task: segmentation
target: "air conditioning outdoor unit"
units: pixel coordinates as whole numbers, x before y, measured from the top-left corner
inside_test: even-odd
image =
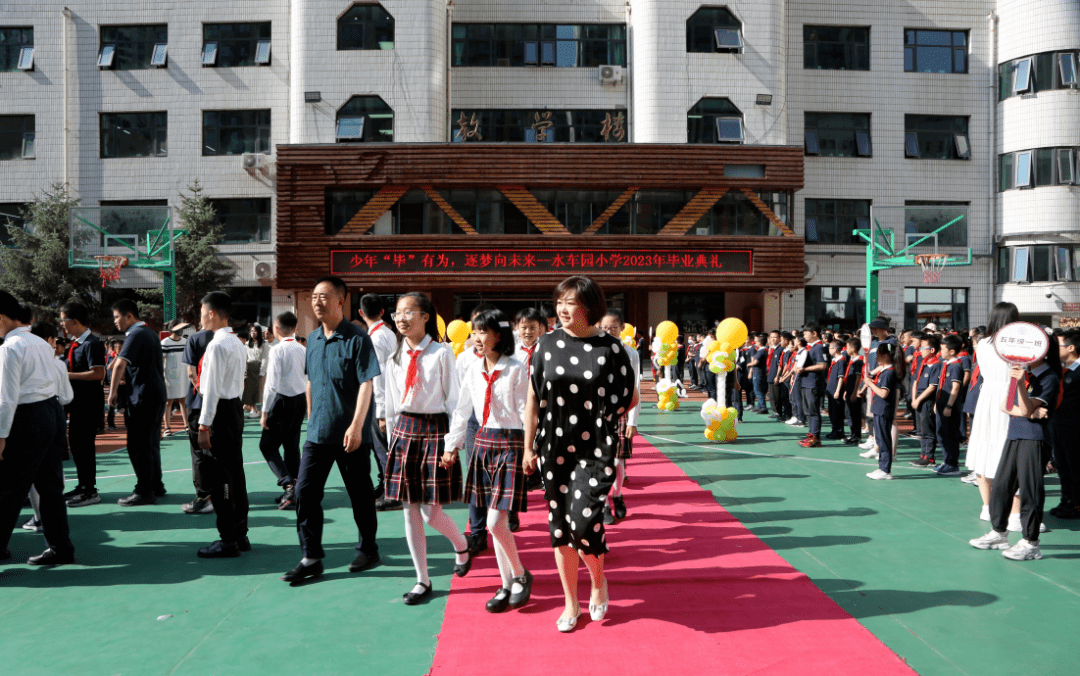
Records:
[[[623,67],[610,65],[601,65],[598,69],[600,84],[615,84],[622,83],[624,79],[624,74]]]
[[[272,279],[275,275],[275,263],[264,261],[257,261],[253,263],[253,275],[256,280]]]
[[[242,156],[242,167],[245,169],[262,169],[265,165],[265,155],[261,153],[244,153]]]
[[[818,263],[815,261],[804,261],[804,279],[808,281],[814,278],[818,272]]]

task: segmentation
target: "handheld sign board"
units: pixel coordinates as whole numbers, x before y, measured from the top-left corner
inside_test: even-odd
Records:
[[[993,343],[995,351],[1002,360],[1012,365],[1027,366],[1045,357],[1049,347],[1049,338],[1043,329],[1034,324],[1026,322],[1013,322],[1002,327],[993,338]],[[1012,378],[1006,404],[1007,408],[1011,410],[1015,406],[1018,384],[1018,380]]]
[[[859,332],[859,337],[862,349],[865,354],[869,351],[872,341],[872,333],[868,324],[863,324]]]

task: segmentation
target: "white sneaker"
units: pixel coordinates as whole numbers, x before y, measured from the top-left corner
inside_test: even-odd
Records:
[[[863,458],[870,459],[878,457],[879,453],[876,448],[871,448],[858,455]]]
[[[1004,550],[1009,548],[1009,543],[1007,535],[992,530],[980,538],[973,539],[969,541],[970,545],[978,549],[985,550]]]
[[[1008,519],[1007,530],[1010,532],[1022,532],[1022,526],[1019,514],[1010,514]]]
[[[1016,561],[1037,560],[1043,558],[1037,542],[1032,543],[1022,538],[1017,544],[1003,551],[1003,557]]]
[[[873,436],[870,436],[867,440],[860,444],[859,443],[859,448],[864,450],[868,450],[876,447],[876,442]]]
[[[972,472],[961,478],[961,481],[968,484],[977,485],[977,476],[975,472]]]
[[[892,480],[893,476],[889,473],[885,472],[880,469],[877,469],[865,475],[872,480]]]
[[[1049,531],[1049,530],[1045,524],[1046,523],[1040,523],[1040,527],[1039,532],[1041,533],[1045,533]]]
[[[785,420],[786,424],[790,425],[794,425],[798,423],[799,422],[798,418],[793,416],[793,417],[786,421]]]
[[[990,513],[988,505],[983,505],[980,515],[980,520],[986,521],[990,521],[991,519]]]

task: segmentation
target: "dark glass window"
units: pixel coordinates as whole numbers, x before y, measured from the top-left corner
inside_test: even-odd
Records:
[[[394,48],[394,40],[395,20],[380,4],[356,4],[337,20],[337,50],[389,50]]]
[[[370,95],[368,96],[353,96],[337,112],[335,137],[338,142],[393,142],[394,115],[393,110],[378,96]]]
[[[688,143],[741,143],[743,134],[742,129],[743,113],[726,97],[707,97],[701,99],[687,113],[688,129]],[[739,139],[735,141],[734,134],[737,130]]]
[[[865,287],[839,287],[805,286],[805,293],[804,315],[806,324],[817,324],[824,328],[854,332],[865,322]]]
[[[869,229],[869,223],[871,200],[830,199],[807,199],[805,201],[805,241],[809,244],[861,244],[865,242],[852,232],[857,229]]]
[[[850,113],[825,113],[805,112],[804,118],[805,151],[807,155],[835,156],[842,157],[871,156],[872,152],[870,133],[870,114]]]
[[[1074,88],[1077,82],[1077,60],[1078,54],[1075,50],[1064,52],[1047,52],[1023,57],[999,64],[999,100],[1018,95],[1025,95],[1039,92]],[[1020,83],[1017,82],[1017,72],[1020,72]]]
[[[327,190],[325,200],[325,232],[328,236],[337,234],[348,222],[374,195],[376,191],[368,190]]]
[[[102,158],[125,158],[167,155],[167,112],[150,112],[148,113],[130,113],[100,114],[101,129],[100,152]]]
[[[922,327],[929,323],[933,323],[942,331],[958,330],[969,327],[968,316],[967,288],[927,288],[907,287],[904,291],[904,327]]]
[[[905,34],[905,71],[910,72],[939,73],[968,73],[968,31],[961,31],[906,29]]]
[[[553,24],[478,24],[455,23],[452,28],[452,65],[456,67],[514,67],[537,66],[570,67],[593,67],[603,65],[626,66],[626,27],[622,24],[557,25]]]
[[[702,7],[686,21],[687,52],[708,53],[720,52],[739,53],[742,47],[742,23],[726,7]]]
[[[689,191],[641,190],[637,193],[632,202],[632,234],[641,235],[655,235],[694,197],[695,192]]]
[[[259,23],[237,23],[203,24],[203,66],[234,67],[252,66],[257,64],[257,57],[261,56],[259,52],[260,43],[265,43],[271,39],[271,22],[261,22]],[[208,52],[214,50],[214,60],[208,63]]]
[[[819,26],[803,25],[804,53],[804,69],[851,70],[870,70],[870,27]]]
[[[249,153],[270,153],[270,128],[271,110],[229,110],[227,111],[203,111],[203,147],[202,152],[203,156],[230,155]]]
[[[697,223],[686,234],[691,235],[707,235],[772,236],[780,234],[775,225],[740,191],[729,191],[723,195]],[[784,193],[759,193],[758,196],[784,224],[788,221],[787,213],[788,195]]]
[[[26,210],[27,206],[25,203],[0,203],[0,246],[8,247],[13,245],[13,240],[12,229],[23,229],[25,225]]]
[[[156,44],[168,44],[168,26],[165,24],[150,25],[102,26],[100,32],[101,55],[99,55],[99,64],[117,70],[147,69],[155,66],[153,60]],[[110,45],[114,51],[108,64],[101,63],[101,56],[105,55]]]
[[[622,191],[554,190],[531,190],[532,194],[573,234],[583,234],[621,195]],[[629,234],[629,200],[598,230],[595,234]]]
[[[922,235],[927,235],[941,229],[935,236],[939,247],[968,247],[968,241],[969,217],[968,219],[969,203],[963,202],[906,201],[905,206],[905,241],[894,243],[899,249],[920,240]],[[926,239],[913,249],[913,253],[924,253],[933,250],[933,239]],[[952,225],[942,228],[952,221]]]
[[[382,219],[373,227],[372,234],[379,235],[399,234],[404,235],[465,234],[460,226],[451,218],[422,190],[411,190],[401,197],[391,210],[389,220]],[[515,228],[514,217],[520,214],[515,208],[509,217],[511,221],[509,229],[512,233]],[[461,214],[471,224],[472,213]],[[508,203],[503,206],[513,207]]]
[[[241,244],[271,242],[271,198],[243,198],[241,199],[215,199],[210,201],[216,213],[216,219],[223,232],[222,244]]]
[[[0,119],[0,161],[16,159],[29,159],[35,157],[35,115],[2,115]]]
[[[559,142],[572,143],[595,142],[627,142],[625,110],[478,110],[456,109],[451,112],[451,137],[454,142]]]
[[[34,43],[33,38],[34,31],[32,27],[0,27],[0,72],[13,71],[18,70],[19,61],[23,48],[32,48]]]
[[[1042,148],[999,155],[999,191],[1016,188],[1025,188],[1061,185],[1075,185],[1077,175],[1077,157],[1080,153],[1080,149],[1067,147],[1063,148]]]
[[[968,128],[969,118],[961,116],[905,115],[905,130],[906,136],[905,155],[910,158],[935,159],[970,159]]]
[[[1014,153],[1000,155],[999,178],[999,189],[1002,191],[1012,189],[1015,185],[1014,166]]]

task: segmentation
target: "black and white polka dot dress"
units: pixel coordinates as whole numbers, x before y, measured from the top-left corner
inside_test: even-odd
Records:
[[[607,552],[603,521],[603,502],[614,481],[614,465],[618,443],[618,419],[629,407],[633,396],[635,380],[630,361],[621,342],[605,333],[589,338],[575,338],[558,329],[541,337],[532,360],[531,383],[541,407],[536,443],[549,513],[549,527],[552,547],[570,546],[585,554],[599,555]]]

